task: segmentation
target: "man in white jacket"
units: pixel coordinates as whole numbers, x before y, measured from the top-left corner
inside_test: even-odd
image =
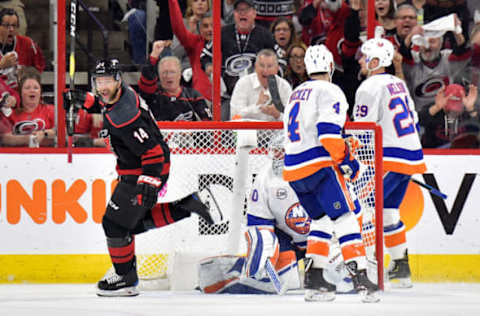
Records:
[[[272,49],[263,49],[257,54],[254,73],[243,76],[235,85],[230,103],[231,111],[231,119],[245,119],[265,121],[280,121],[284,118],[281,107],[275,106],[272,97],[272,91],[269,90],[268,77],[274,75],[281,103],[284,105],[288,103],[288,99],[292,91],[290,84],[284,79],[278,76],[279,65],[276,54]]]

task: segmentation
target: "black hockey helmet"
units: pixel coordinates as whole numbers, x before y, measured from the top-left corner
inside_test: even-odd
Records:
[[[92,73],[92,77],[94,77],[113,76],[116,81],[120,80],[121,76],[120,64],[118,60],[118,59],[113,58],[111,59],[102,59],[97,61],[95,67],[95,68]]]

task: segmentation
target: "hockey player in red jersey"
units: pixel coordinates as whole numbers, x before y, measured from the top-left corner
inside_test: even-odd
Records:
[[[103,112],[104,124],[102,134],[110,139],[110,144],[117,157],[117,170],[119,181],[108,203],[102,224],[106,237],[108,249],[116,273],[108,274],[98,282],[97,295],[102,296],[130,296],[139,295],[136,287],[138,280],[134,244],[135,236],[150,229],[168,225],[187,217],[193,212],[204,218],[209,224],[214,223],[208,209],[199,199],[196,192],[174,202],[157,204],[158,194],[168,181],[170,164],[170,152],[147,105],[134,90],[122,82],[118,59],[97,61],[92,80],[94,94],[77,90],[70,90],[64,93],[64,106],[67,112],[72,108],[76,109],[83,108],[90,112]]]

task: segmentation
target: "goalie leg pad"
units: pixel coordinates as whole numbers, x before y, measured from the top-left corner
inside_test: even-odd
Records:
[[[245,257],[229,256],[220,256],[216,257],[212,257],[204,259],[198,265],[199,286],[202,292],[207,293],[219,293],[224,292],[227,287],[231,286],[239,280],[243,267],[245,261]]]
[[[264,276],[264,269],[266,260],[270,260],[275,267],[279,256],[279,246],[278,239],[272,231],[265,229],[259,229],[256,227],[250,227],[245,233],[247,244],[246,273],[247,277],[253,277],[258,279]]]

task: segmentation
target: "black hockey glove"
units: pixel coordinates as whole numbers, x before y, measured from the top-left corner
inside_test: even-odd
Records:
[[[83,107],[87,109],[93,106],[97,100],[95,95],[89,92],[78,90],[66,90],[63,94],[64,103],[63,104],[66,112],[70,111],[70,108],[73,107],[75,112],[76,112]]]
[[[140,175],[137,181],[136,188],[136,204],[149,209],[153,208],[157,202],[158,194],[161,188],[162,182],[159,178],[144,175]]]

